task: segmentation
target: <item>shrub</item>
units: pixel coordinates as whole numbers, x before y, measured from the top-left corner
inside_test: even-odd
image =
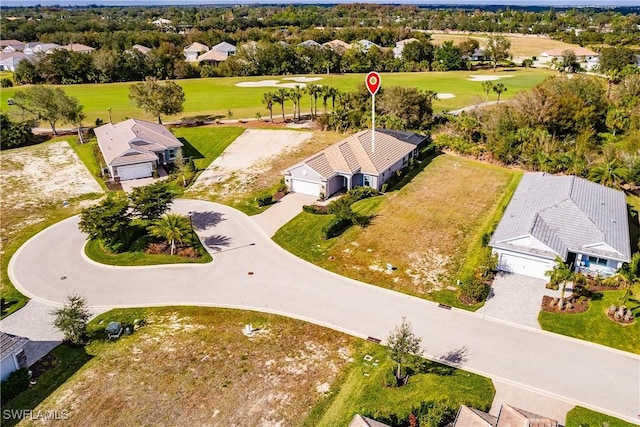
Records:
[[[256,200],[258,204],[258,206],[263,207],[269,205],[273,202],[273,196],[269,194],[265,194],[257,197]]]
[[[279,183],[276,189],[276,192],[288,193],[289,190],[287,185],[285,182],[284,178],[282,178]]]
[[[347,194],[352,201],[352,203],[364,199],[377,196],[380,193],[375,189],[370,187],[360,186],[361,187],[356,187],[348,191]]]
[[[386,182],[382,184],[381,191],[382,193],[386,193],[388,188],[388,182],[387,184]]]
[[[328,205],[327,208],[328,213],[339,215],[348,216],[347,211],[351,211],[351,204],[354,202],[350,199],[349,195],[346,195],[336,200],[335,200]]]
[[[326,206],[314,205],[303,205],[303,211],[309,213],[320,215],[324,215],[328,214],[327,208]]]
[[[1,79],[0,80],[0,87],[5,88],[13,87],[13,82],[8,78],[3,78]]]
[[[29,371],[25,368],[21,368],[11,373],[6,380],[2,381],[0,391],[2,404],[6,403],[28,388],[29,386]]]
[[[473,303],[477,303],[485,300],[489,293],[489,286],[485,285],[480,279],[474,278],[475,279],[462,281],[459,287],[460,289],[461,297],[468,301]]]
[[[338,236],[353,224],[353,221],[349,218],[342,217],[336,216],[333,220],[326,225],[322,230],[322,234],[323,238],[327,239],[332,238]]]

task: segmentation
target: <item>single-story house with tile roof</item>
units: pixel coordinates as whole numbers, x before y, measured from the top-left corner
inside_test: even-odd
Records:
[[[10,71],[14,72],[19,62],[23,60],[31,60],[33,57],[17,51],[18,52],[11,52],[7,53],[3,52],[0,53],[0,70],[6,71]]]
[[[24,43],[17,40],[11,39],[7,40],[0,40],[0,49],[5,52],[10,52],[21,51],[25,48],[25,44]]]
[[[121,181],[148,177],[152,176],[154,170],[159,165],[165,165],[175,162],[177,155],[183,144],[169,131],[163,125],[136,119],[130,119],[116,124],[109,123],[94,129],[99,148],[108,167],[112,178]]]
[[[396,42],[395,46],[392,50],[395,58],[400,58],[402,57],[402,53],[406,45],[414,42],[418,42],[419,40],[415,38],[410,38],[408,39],[401,40],[397,42]]]
[[[351,49],[352,45],[348,43],[338,39],[334,39],[334,40],[324,43],[323,42],[323,46],[330,49],[339,54],[342,54],[347,50]]]
[[[34,42],[25,44],[24,53],[30,55],[42,52],[49,54],[60,47],[60,45],[53,43],[46,43]]]
[[[348,427],[390,427],[389,425],[358,414],[355,414],[350,423]]]
[[[73,43],[59,47],[62,49],[74,52],[83,53],[90,53],[96,50],[94,48],[83,44],[76,43]]]
[[[135,50],[139,52],[144,55],[147,55],[151,50],[152,49],[148,47],[143,45],[138,44],[134,44],[130,50],[128,51],[132,51]]]
[[[185,62],[195,62],[198,60],[198,56],[201,54],[209,51],[209,47],[205,45],[198,42],[193,42],[187,46],[183,49],[183,53],[185,57]]]
[[[553,60],[562,60],[565,51],[568,50],[572,51],[576,56],[576,60],[581,66],[589,71],[596,67],[599,62],[599,53],[598,53],[586,48],[578,46],[566,49],[559,48],[546,51],[541,53],[538,58],[538,62],[541,64],[550,65]]]
[[[556,256],[568,263],[576,270],[591,275],[611,275],[631,259],[629,226],[626,200],[623,192],[574,176],[558,176],[542,173],[525,173],[489,243],[498,258],[498,270],[545,279],[545,272],[553,269]]]
[[[236,46],[233,45],[227,42],[222,42],[217,44],[213,46],[212,46],[211,50],[214,51],[221,53],[227,56],[227,57],[236,54]]]
[[[376,129],[375,134],[375,146],[372,142],[372,131],[368,130],[359,132],[325,149],[288,169],[284,173],[286,183],[290,191],[317,196],[321,198],[328,197],[341,190],[348,190],[358,186],[367,186],[380,190],[384,182],[388,180],[396,171],[408,165],[410,160],[418,155],[418,150],[427,142],[427,137],[415,133],[383,129]]]
[[[27,358],[23,348],[29,341],[27,338],[11,335],[0,331],[0,380],[3,381],[13,372],[21,368],[27,367]]]
[[[211,50],[203,54],[198,57],[197,61],[201,64],[205,63],[206,64],[217,65],[222,62],[226,61],[228,58],[227,54],[215,50]]]
[[[558,423],[556,420],[514,407],[506,404],[502,404],[497,417],[470,407],[462,405],[456,416],[453,426],[456,427],[530,427],[534,426],[547,427],[557,427]]]
[[[322,48],[322,45],[319,43],[313,40],[311,40],[309,39],[298,44],[298,46],[309,48]]]

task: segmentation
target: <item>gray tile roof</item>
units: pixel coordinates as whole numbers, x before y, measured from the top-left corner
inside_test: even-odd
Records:
[[[0,360],[1,360],[23,347],[27,343],[30,341],[26,338],[12,335],[2,332],[0,332]]]
[[[296,167],[302,164],[306,164],[324,178],[327,179],[339,173],[352,174],[359,172],[374,175],[379,175],[400,160],[416,149],[417,145],[425,140],[425,136],[409,132],[380,129],[376,129],[375,151],[371,139],[372,130],[361,131],[331,146],[317,154],[292,167]]]
[[[163,125],[136,119],[130,119],[116,124],[109,123],[94,129],[98,142],[99,147],[107,164],[112,165],[118,165],[140,163],[157,159],[154,152],[162,151],[166,148],[175,148],[182,147],[182,143],[168,130]],[[135,162],[133,156],[122,160],[121,157],[133,154],[141,154]]]
[[[569,251],[604,257],[620,261],[629,261],[631,254],[627,207],[624,193],[575,176],[557,176],[541,173],[525,173],[510,202],[491,240],[492,247],[528,253],[553,259],[557,253],[565,261]],[[551,251],[510,243],[515,239],[529,236],[535,238],[549,247]],[[593,249],[592,245],[607,244],[612,249]]]
[[[215,51],[223,53],[234,52],[236,51],[236,47],[233,45],[227,42],[222,42],[217,44],[212,47],[211,49]]]

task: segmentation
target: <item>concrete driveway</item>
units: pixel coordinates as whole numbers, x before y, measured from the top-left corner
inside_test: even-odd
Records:
[[[78,217],[67,219],[41,232],[22,246],[10,260],[9,275],[16,287],[27,296],[48,304],[62,304],[68,292],[82,293],[91,305],[101,307],[188,305],[228,307],[268,312],[308,321],[364,338],[372,337],[384,340],[404,315],[412,322],[414,333],[422,337],[426,356],[494,379],[562,398],[567,401],[637,423],[640,394],[640,357],[594,344],[486,318],[479,314],[454,309],[446,310],[431,302],[348,279],[319,268],[293,256],[278,246],[247,216],[229,207],[202,201],[176,200],[173,210],[182,213],[193,211],[198,234],[216,256],[214,262],[203,265],[176,265],[145,267],[116,267],[97,264],[84,258],[82,248],[86,238],[77,228]]]
[[[543,296],[547,295],[555,297],[560,297],[560,291],[554,291],[545,288],[546,280],[534,278],[522,275],[505,273],[496,275],[489,297],[482,308],[476,312],[482,315],[539,329],[538,316],[541,306]],[[569,297],[569,291],[564,294]]]
[[[317,197],[300,193],[289,193],[265,211],[260,214],[251,217],[258,226],[270,237],[274,235],[276,231],[292,219],[302,211],[303,205],[308,205],[317,201]]]

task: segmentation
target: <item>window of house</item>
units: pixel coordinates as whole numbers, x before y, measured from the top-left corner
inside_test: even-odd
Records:
[[[594,264],[602,266],[607,266],[607,259],[595,257],[593,256],[589,256],[588,259],[591,264]]]
[[[365,175],[363,178],[363,185],[366,186],[371,187],[371,179],[370,177]]]
[[[169,149],[169,159],[174,159],[175,157],[175,149]]]

